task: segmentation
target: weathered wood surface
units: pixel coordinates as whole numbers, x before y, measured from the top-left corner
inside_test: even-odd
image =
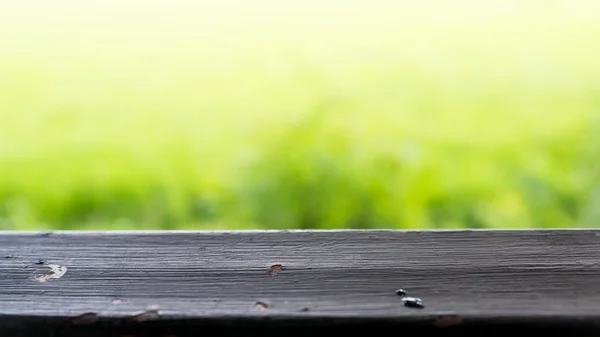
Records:
[[[551,230],[519,231],[307,231],[191,232],[55,232],[48,233],[6,232],[0,234],[0,336],[196,336],[257,333],[261,336],[304,333],[374,333],[373,328],[390,327],[391,334],[457,333],[461,335],[546,329],[571,335],[599,335],[600,327],[600,230]],[[421,309],[407,308],[395,293],[397,287],[423,300],[426,307]],[[282,264],[283,270],[271,265]]]

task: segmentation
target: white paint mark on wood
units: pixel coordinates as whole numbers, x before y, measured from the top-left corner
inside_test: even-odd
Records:
[[[35,276],[35,280],[36,280],[43,283],[48,281],[52,279],[58,279],[65,275],[67,271],[67,267],[58,265],[50,264],[46,266],[50,268],[46,273],[38,275]]]

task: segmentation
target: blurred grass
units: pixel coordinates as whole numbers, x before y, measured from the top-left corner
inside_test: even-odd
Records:
[[[599,162],[600,158],[600,5],[594,1],[352,1],[348,2],[284,1],[56,1],[45,3],[27,0],[0,3],[0,229],[371,228],[595,227],[600,216]]]

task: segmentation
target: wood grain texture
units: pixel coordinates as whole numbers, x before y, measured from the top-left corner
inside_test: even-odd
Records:
[[[129,335],[183,336],[240,334],[272,335],[334,331],[349,334],[372,334],[374,329],[389,327],[395,336],[400,332],[437,334],[494,332],[511,333],[518,330],[539,329],[576,335],[598,335],[600,324],[600,230],[474,231],[259,231],[237,232],[7,232],[0,234],[0,336],[120,336]],[[425,309],[406,308],[394,291],[399,288],[424,301]],[[63,276],[41,280],[39,275],[52,275],[50,265],[67,269]]]

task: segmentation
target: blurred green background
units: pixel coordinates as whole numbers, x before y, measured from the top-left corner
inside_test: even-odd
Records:
[[[600,212],[600,3],[596,1],[509,0],[329,1],[304,0],[124,1],[56,1],[11,0],[0,2],[0,229],[246,229],[279,228],[471,228],[596,227]]]

